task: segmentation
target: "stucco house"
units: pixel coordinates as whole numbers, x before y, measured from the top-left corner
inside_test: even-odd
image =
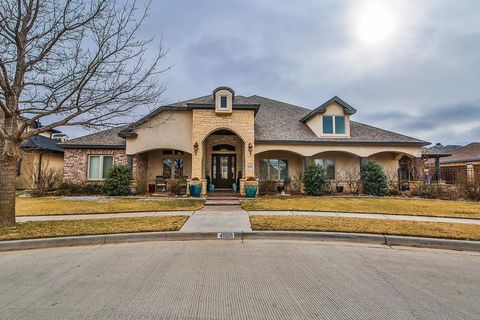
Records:
[[[61,178],[63,171],[64,157],[63,159],[64,152],[63,148],[59,146],[59,141],[52,137],[56,134],[61,134],[60,131],[53,129],[27,139],[21,146],[21,153],[20,158],[17,164],[16,181],[16,190],[27,190],[36,189],[41,180],[45,178],[44,175],[52,175],[54,170],[55,172]],[[38,122],[36,125],[40,125]]]
[[[160,176],[166,179],[199,178],[206,184],[207,176],[217,188],[230,188],[234,182],[240,181],[240,191],[243,192],[243,179],[251,176],[263,180],[282,180],[300,176],[308,162],[313,161],[325,166],[331,179],[340,180],[342,173],[349,169],[360,170],[360,165],[367,159],[374,159],[382,163],[386,170],[397,173],[399,169],[407,170],[410,179],[419,179],[423,162],[421,158],[422,147],[430,143],[421,140],[353,121],[356,109],[336,96],[313,110],[255,95],[249,97],[238,95],[229,87],[218,87],[209,95],[160,107],[140,120],[130,125],[111,129],[70,140],[61,144],[65,151],[64,180],[74,182],[96,182],[104,179],[109,168],[114,164],[126,164],[131,165],[135,181],[153,182]]]

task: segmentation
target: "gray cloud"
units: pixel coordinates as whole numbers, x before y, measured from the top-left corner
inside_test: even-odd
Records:
[[[453,143],[466,143],[479,139],[480,92],[479,88],[480,78],[480,1],[472,0],[449,1],[445,0],[408,1],[404,0],[321,1],[188,1],[166,0],[153,3],[150,18],[144,26],[145,36],[162,33],[165,46],[171,49],[163,64],[175,66],[166,77],[170,83],[164,97],[165,102],[176,101],[210,93],[217,85],[229,85],[242,95],[257,94],[313,108],[337,94],[359,110],[353,119],[434,142]],[[376,47],[364,46],[355,40],[356,21],[362,14],[361,8],[369,3],[388,4],[397,18],[397,33]]]

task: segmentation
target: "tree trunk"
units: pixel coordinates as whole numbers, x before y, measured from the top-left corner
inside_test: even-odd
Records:
[[[14,157],[7,156],[0,158],[0,227],[10,227],[15,226],[15,195],[16,187],[15,189],[16,171],[16,158]]]

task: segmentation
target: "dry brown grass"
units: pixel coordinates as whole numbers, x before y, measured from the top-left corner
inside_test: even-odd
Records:
[[[98,200],[85,200],[71,199],[59,197],[40,197],[38,198],[16,197],[16,216],[35,215],[53,215],[76,214],[112,213],[135,212],[158,211],[198,210],[203,206],[204,200],[180,199],[166,199],[144,198],[101,198]]]
[[[385,198],[363,197],[299,197],[297,198],[268,198],[242,201],[242,207],[247,211],[266,210],[315,211],[350,212],[357,213],[373,213],[396,214],[445,217],[470,218],[480,218],[480,203],[438,200],[418,199]]]
[[[365,233],[428,237],[469,240],[480,240],[480,225],[432,222],[421,222],[392,220],[353,218],[324,217],[306,216],[251,216],[250,218],[253,230],[274,231],[311,231],[334,232]]]
[[[169,216],[167,217],[152,217],[130,218],[97,219],[87,220],[72,220],[50,221],[41,221],[18,223],[16,227],[12,228],[0,229],[0,240],[10,240],[72,236],[91,235],[136,232],[171,231],[177,231],[181,228],[188,218],[187,216]]]

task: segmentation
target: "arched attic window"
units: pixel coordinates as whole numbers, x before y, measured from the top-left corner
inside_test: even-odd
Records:
[[[218,144],[220,145],[213,146],[212,150],[215,151],[234,151],[236,150],[235,146],[230,145],[226,144]]]

